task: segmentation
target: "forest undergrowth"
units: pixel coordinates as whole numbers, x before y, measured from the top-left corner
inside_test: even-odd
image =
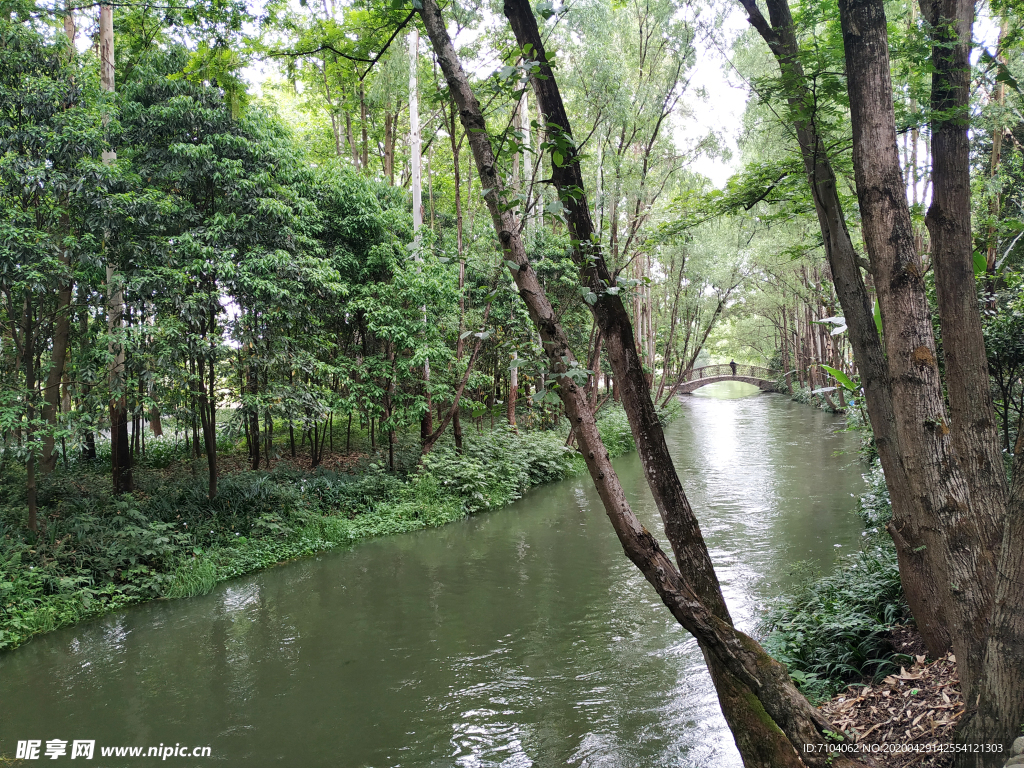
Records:
[[[865,477],[869,487],[858,501],[858,511],[865,525],[860,548],[841,560],[831,572],[823,574],[808,563],[797,563],[794,568],[799,577],[796,588],[778,598],[768,608],[761,620],[764,647],[778,660],[786,664],[793,679],[812,702],[821,703],[834,696],[852,682],[875,682],[914,662],[912,655],[900,653],[893,639],[912,622],[901,584],[894,545],[885,527],[892,513],[889,497],[882,471],[869,446],[861,450],[870,458],[871,466]],[[847,415],[856,429],[856,412]]]
[[[138,465],[136,492],[114,497],[109,490],[109,446],[101,446],[97,461],[73,461],[68,469],[55,472],[40,489],[40,529],[35,536],[24,527],[23,479],[14,466],[3,473],[0,483],[0,650],[14,648],[33,636],[147,599],[188,597],[208,593],[217,583],[279,563],[369,538],[439,526],[512,503],[532,487],[583,473],[586,465],[576,450],[567,445],[565,423],[554,429],[513,431],[505,425],[468,434],[461,455],[448,437],[418,461],[418,442],[411,433],[400,437],[398,471],[388,472],[386,459],[366,453],[342,471],[320,468],[309,472],[286,458],[276,462],[270,471],[241,469],[224,474],[217,497],[208,499],[206,475],[189,460],[183,444],[152,439]],[[616,407],[605,410],[598,421],[602,437],[612,457],[634,449],[625,412]],[[229,466],[233,452],[244,462],[244,449],[225,438],[220,448]]]

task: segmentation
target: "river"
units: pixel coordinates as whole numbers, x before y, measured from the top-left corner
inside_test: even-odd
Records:
[[[17,740],[67,740],[90,740],[97,742],[93,766],[261,766],[364,768],[583,766],[587,768],[738,767],[740,762],[694,640],[673,621],[657,596],[623,555],[588,477],[536,488],[514,505],[435,530],[385,538],[291,563],[222,584],[204,598],[152,602],[37,638],[15,651],[0,654],[0,756],[14,757]],[[747,385],[728,383],[709,386],[683,401],[683,413],[666,432],[684,487],[699,518],[734,618],[742,629],[753,633],[762,604],[792,581],[792,565],[807,560],[827,569],[838,554],[856,547],[862,530],[852,497],[863,489],[856,436],[842,431],[842,420],[778,395],[749,395]],[[653,531],[661,528],[635,453],[618,459],[615,466],[641,520]],[[173,746],[210,746],[210,758],[101,758],[100,746]]]

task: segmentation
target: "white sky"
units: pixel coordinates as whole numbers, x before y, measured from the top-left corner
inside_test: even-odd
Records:
[[[693,95],[700,89],[706,90],[706,102],[692,95],[685,100],[691,114],[677,120],[675,128],[676,141],[681,147],[690,144],[712,131],[720,137],[721,143],[733,152],[730,160],[701,156],[690,165],[690,169],[709,178],[716,187],[722,188],[729,176],[739,170],[739,158],[736,140],[748,96],[748,90],[731,69],[721,49],[699,38],[696,42],[697,62],[692,74],[690,91]],[[724,22],[723,35],[727,41],[725,52],[729,51],[732,43],[745,28],[747,21],[736,5]]]

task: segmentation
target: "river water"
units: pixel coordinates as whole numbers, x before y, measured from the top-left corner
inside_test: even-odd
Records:
[[[37,638],[18,650],[0,655],[0,756],[14,757],[17,740],[52,739],[71,740],[96,740],[94,766],[272,766],[362,768],[584,766],[588,768],[737,767],[741,764],[694,640],[675,624],[654,592],[625,558],[587,477],[536,488],[517,504],[442,528],[377,540],[271,569],[221,585],[204,598],[153,602]],[[841,431],[842,420],[778,395],[751,394],[747,385],[728,383],[709,386],[683,401],[683,413],[666,432],[683,484],[699,517],[734,618],[743,630],[754,632],[761,605],[790,582],[793,563],[809,560],[824,568],[858,543],[861,530],[852,496],[863,489],[856,437]],[[660,532],[660,523],[635,454],[620,458],[615,466],[642,522]],[[177,745],[211,747],[207,758],[101,757],[100,747]]]

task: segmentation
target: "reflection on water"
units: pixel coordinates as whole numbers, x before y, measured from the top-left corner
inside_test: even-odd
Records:
[[[373,541],[235,580],[198,599],[155,602],[37,639],[0,659],[0,755],[13,755],[17,739],[95,739],[98,745],[211,745],[214,763],[230,766],[519,767],[561,765],[607,768],[741,765],[695,643],[669,616],[657,596],[623,555],[589,482],[583,478],[537,489],[513,506],[440,529]],[[734,398],[742,384],[711,384],[683,401],[683,413],[666,432],[685,487],[697,511],[734,617],[742,629],[754,630],[760,605],[786,583],[789,565],[802,559],[830,563],[837,545],[854,546],[860,532],[851,495],[862,488],[855,438],[839,431],[839,420],[774,394]],[[652,531],[660,525],[635,455],[615,463],[638,514]],[[139,765],[139,759],[103,759],[101,766]],[[168,758],[166,765],[209,765],[211,761]]]
[[[737,399],[755,396],[761,393],[760,389],[756,386],[745,382],[725,381],[707,385],[694,391],[692,395],[698,397],[707,397],[715,399]]]

